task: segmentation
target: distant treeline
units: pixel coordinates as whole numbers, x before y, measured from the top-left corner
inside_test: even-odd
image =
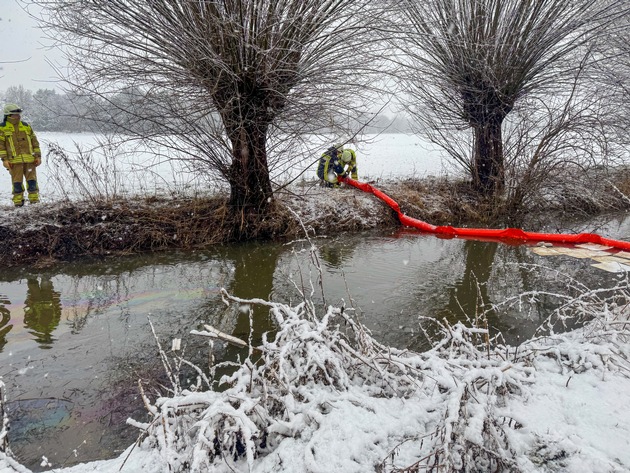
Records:
[[[133,93],[121,93],[106,101],[97,97],[88,97],[75,93],[68,92],[60,93],[53,89],[39,89],[34,92],[26,89],[22,86],[16,86],[0,92],[3,103],[15,103],[24,109],[23,119],[31,124],[36,131],[65,132],[71,133],[78,132],[119,132],[120,128],[116,127],[109,119],[107,110],[116,110],[118,124],[120,121],[120,110],[129,110],[129,127],[145,129],[150,128],[150,123],[139,123],[138,118],[139,113],[134,113],[138,106],[148,107],[146,103],[139,105],[138,95]],[[384,112],[371,118],[367,126],[357,122],[356,127],[364,133],[406,133],[411,131],[409,120],[403,115],[397,114],[392,117]],[[154,110],[143,114],[147,116],[160,117],[160,110]]]

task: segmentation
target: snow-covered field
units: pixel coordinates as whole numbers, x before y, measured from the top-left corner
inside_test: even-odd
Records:
[[[152,195],[158,193],[170,195],[174,192],[204,192],[214,187],[217,183],[209,183],[208,178],[192,172],[181,162],[166,160],[153,150],[148,150],[137,145],[128,144],[109,148],[104,151],[94,149],[98,136],[93,134],[38,133],[44,156],[43,163],[38,169],[38,177],[41,196],[44,202],[64,198],[79,199],[91,196],[117,196]],[[357,151],[359,174],[360,179],[394,178],[415,176],[438,175],[454,171],[453,167],[443,160],[440,151],[416,136],[401,134],[366,135],[363,142],[349,145]],[[315,179],[316,167],[315,163],[324,148],[308,162],[298,163],[283,175],[297,175],[306,170],[301,176],[306,179]],[[10,203],[11,188],[7,172],[0,184],[0,203]],[[49,152],[51,144],[58,146],[66,153],[71,164],[62,163],[58,155]],[[85,172],[81,163],[89,159],[94,172]]]

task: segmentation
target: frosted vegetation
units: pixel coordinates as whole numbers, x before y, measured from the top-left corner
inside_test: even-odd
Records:
[[[170,471],[371,471],[390,472],[433,471],[535,471],[540,465],[557,466],[599,461],[569,444],[562,445],[553,434],[535,429],[524,405],[535,396],[537,384],[554,375],[563,377],[568,387],[573,377],[590,376],[606,381],[619,377],[628,385],[630,341],[627,280],[614,288],[590,291],[584,287],[575,299],[562,296],[567,302],[547,318],[537,336],[518,347],[505,346],[497,339],[490,339],[481,313],[476,325],[425,319],[423,325],[434,346],[423,354],[384,346],[373,339],[349,307],[329,307],[325,313],[318,314],[307,293],[297,306],[259,300],[243,300],[223,293],[226,304],[261,304],[269,307],[280,330],[267,336],[259,347],[227,337],[210,327],[192,334],[246,346],[249,354],[231,375],[223,376],[217,385],[199,369],[196,383],[183,387],[178,371],[186,362],[177,356],[171,360],[164,349],[160,351],[172,383],[167,396],[155,398],[145,393],[144,399],[152,421],[134,424],[145,432],[144,447],[155,448]],[[559,333],[566,325],[585,325],[572,333]],[[520,296],[531,300],[542,295],[534,293]],[[603,471],[614,471],[612,462]]]

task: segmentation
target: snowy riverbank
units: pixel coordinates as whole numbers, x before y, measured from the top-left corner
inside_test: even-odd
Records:
[[[146,403],[153,421],[145,423],[130,421],[148,433],[141,445],[130,448],[117,459],[74,466],[47,465],[50,471],[69,473],[133,471],[293,472],[385,472],[422,471],[440,465],[440,471],[589,472],[621,472],[630,470],[630,388],[630,319],[628,280],[624,280],[613,290],[614,299],[596,291],[585,291],[548,318],[548,326],[586,317],[586,326],[568,333],[540,335],[516,348],[503,346],[486,339],[484,330],[463,325],[441,326],[431,351],[414,353],[380,345],[351,319],[352,309],[329,308],[327,314],[316,314],[307,299],[296,307],[262,301],[247,301],[225,296],[226,301],[246,307],[254,302],[268,306],[280,328],[276,337],[250,350],[251,356],[231,377],[223,380],[227,389],[221,392],[208,390],[203,375],[191,386],[181,386],[175,381],[170,395],[157,399],[146,393]],[[6,458],[0,459],[0,471],[29,471]],[[176,379],[173,360],[169,366],[171,379]],[[174,354],[164,346],[171,341],[161,341],[170,360]],[[211,332],[199,332],[190,337],[209,336]],[[339,324],[352,329],[340,333]]]

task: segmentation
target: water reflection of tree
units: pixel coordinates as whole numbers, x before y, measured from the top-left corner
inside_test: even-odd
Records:
[[[67,291],[67,303],[63,304],[67,311],[67,318],[72,334],[78,334],[83,330],[91,318],[102,313],[119,302],[128,298],[130,291],[128,285],[132,276],[124,274],[96,275],[78,275],[72,277],[72,285]],[[124,306],[121,307],[123,320],[130,315],[124,311]]]
[[[27,292],[25,301],[24,318],[24,324],[26,328],[30,329],[30,333],[35,336],[35,340],[40,344],[41,348],[51,348],[53,340],[52,333],[59,323],[61,316],[61,311],[60,294],[54,288],[51,280],[47,277],[42,277],[40,282],[39,278],[31,277],[27,279]]]
[[[262,245],[238,251],[232,257],[234,268],[233,278],[228,288],[228,292],[237,297],[247,299],[258,298],[269,300],[272,294],[274,282],[274,274],[282,248],[276,245]],[[259,306],[253,306],[252,318],[255,332],[259,340],[262,333],[274,330],[274,323],[267,307]],[[246,338],[250,330],[250,315],[246,308],[239,308],[234,315],[236,317],[233,332],[234,336],[241,338]]]
[[[526,246],[511,246],[501,243],[466,241],[463,246],[465,265],[461,278],[453,285],[446,288],[447,302],[433,313],[438,320],[447,319],[451,324],[461,320],[467,323],[480,323],[474,318],[483,313],[482,327],[486,322],[492,336],[500,332],[506,343],[514,345],[532,336],[547,317],[564,301],[554,294],[566,294],[578,297],[580,284],[575,278],[594,288],[602,284],[601,272],[583,272],[584,261],[569,257],[553,260],[541,260]],[[422,336],[413,341],[418,346],[424,347],[426,342]]]
[[[497,243],[468,240],[464,245],[464,251],[466,255],[464,272],[462,278],[452,287],[448,289],[449,295],[447,307],[439,315],[439,319],[445,318],[451,322],[455,322],[469,318],[474,321],[475,317],[481,315],[485,310],[491,312],[487,315],[492,316],[491,303],[487,284],[490,277],[497,248]]]
[[[9,309],[6,306],[10,304],[10,302],[6,296],[0,294],[0,353],[6,344],[6,337],[8,333],[14,326],[9,324],[11,318]]]
[[[230,294],[243,299],[258,299],[273,300],[274,276],[279,257],[284,250],[282,246],[265,244],[261,245],[249,243],[242,245],[232,245],[223,249],[219,258],[231,266],[231,276],[225,286],[226,291]],[[239,306],[233,303],[228,307],[213,297],[204,306],[203,323],[209,323],[223,332],[229,333],[243,340],[248,340],[250,333],[250,326],[253,326],[252,341],[254,345],[261,343],[263,333],[275,331],[275,323],[267,307],[256,305],[249,306],[245,305]],[[246,350],[241,350],[227,344],[223,349],[213,351],[217,361],[226,360],[234,360],[238,357],[246,356]],[[217,372],[219,376],[227,371],[222,369]],[[203,328],[202,322],[199,327]]]
[[[333,268],[341,268],[346,261],[352,258],[354,251],[354,246],[345,241],[325,240],[320,240],[318,250],[320,256],[327,265]]]

